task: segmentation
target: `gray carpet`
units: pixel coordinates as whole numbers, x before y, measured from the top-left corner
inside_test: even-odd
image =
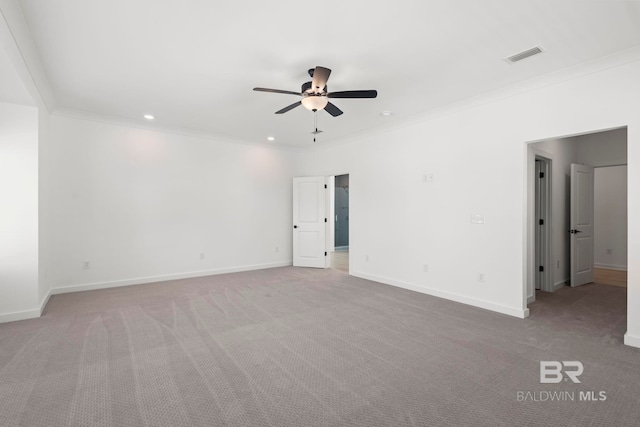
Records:
[[[640,425],[640,351],[623,346],[626,289],[598,284],[539,295],[528,320],[516,319],[448,301],[352,277],[335,270],[298,269],[290,267],[55,296],[50,300],[43,318],[0,325],[0,426],[312,426],[549,425]],[[580,383],[539,384],[540,360],[580,360],[585,366]],[[518,392],[575,391],[575,401],[517,401]],[[606,391],[607,401],[578,401],[578,391]]]

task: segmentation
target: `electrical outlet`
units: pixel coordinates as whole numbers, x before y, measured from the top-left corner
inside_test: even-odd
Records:
[[[606,249],[606,253],[607,255],[611,255],[612,253],[612,249],[608,248],[610,249]]]
[[[483,273],[478,273],[478,277],[477,275],[478,282],[485,282],[485,274]]]
[[[90,261],[84,261],[83,264],[83,269],[90,269]]]
[[[200,259],[203,260],[205,259],[205,253],[203,252],[201,253],[200,254]]]
[[[434,180],[434,174],[432,173],[425,173],[427,174],[423,174],[423,182],[426,183],[433,182]]]
[[[429,265],[427,264],[423,264],[423,272],[427,273],[428,271],[429,273]]]
[[[369,262],[369,255],[366,255],[365,257],[365,261],[368,262]]]
[[[279,252],[279,248],[277,245],[275,248],[275,252],[278,253]]]

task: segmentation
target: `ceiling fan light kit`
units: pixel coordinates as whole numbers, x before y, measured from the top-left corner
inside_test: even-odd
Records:
[[[324,109],[328,105],[328,100],[326,97],[317,95],[307,95],[301,100],[302,106],[311,111],[315,111]]]

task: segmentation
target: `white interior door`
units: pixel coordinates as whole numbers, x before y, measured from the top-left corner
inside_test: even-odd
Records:
[[[326,234],[326,177],[302,177],[293,179],[293,266],[306,267],[327,268],[328,262],[325,234]]]
[[[594,226],[594,167],[586,165],[571,164],[571,175],[570,228],[571,265],[570,278],[570,285],[574,287],[593,282],[594,278],[594,240],[593,236]]]

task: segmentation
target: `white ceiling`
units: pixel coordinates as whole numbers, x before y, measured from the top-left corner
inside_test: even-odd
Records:
[[[377,89],[380,96],[374,100],[334,100],[345,114],[334,119],[323,111],[318,114],[319,128],[323,130],[318,143],[343,138],[448,104],[617,52],[640,44],[640,1],[582,0],[393,0],[326,0],[317,4],[292,0],[269,1],[251,0],[229,2],[196,0],[20,0],[22,8],[59,107],[143,121],[142,114],[155,114],[154,126],[182,128],[266,144],[266,136],[276,136],[275,143],[305,147],[312,144],[313,113],[300,107],[280,116],[273,112],[298,100],[295,96],[253,92],[255,86],[297,91],[308,78],[307,69],[319,65],[333,69],[328,85],[330,90]],[[502,59],[538,44],[546,52],[511,66]],[[379,114],[386,109],[394,113],[389,119]]]

